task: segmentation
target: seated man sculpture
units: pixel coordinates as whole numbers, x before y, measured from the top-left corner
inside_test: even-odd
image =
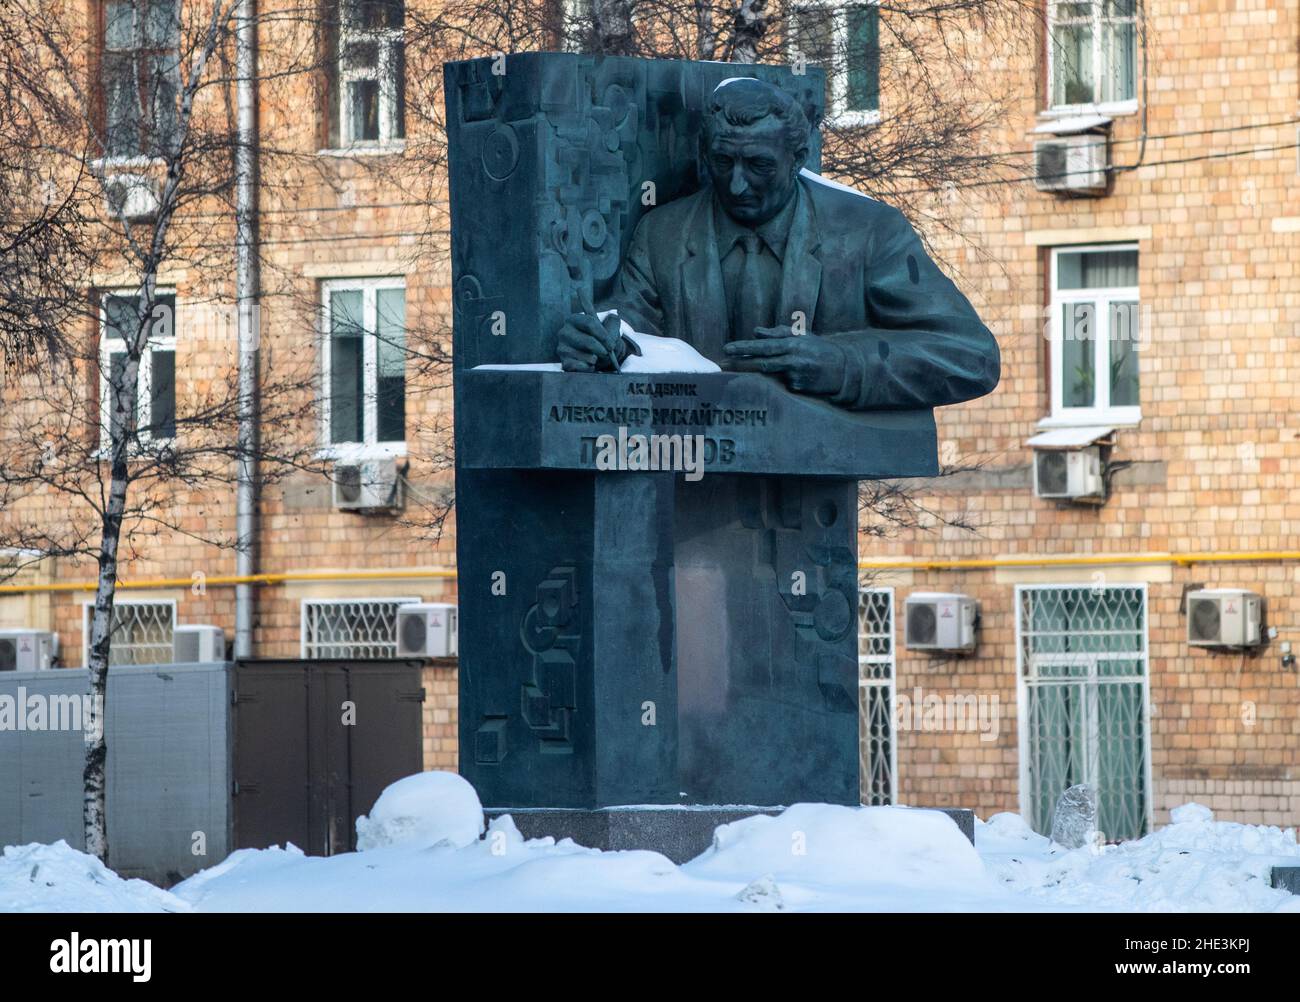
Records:
[[[998,382],[1000,365],[997,343],[965,297],[931,260],[910,224],[898,210],[803,170],[809,152],[810,124],[801,106],[783,91],[753,78],[730,79],[715,90],[705,118],[702,153],[711,185],[650,211],[638,224],[604,309],[617,311],[601,320],[591,307],[570,317],[559,332],[558,355],[565,371],[614,371],[637,347],[621,333],[620,319],[637,332],[680,339],[728,370],[766,373],[781,378],[791,391],[818,396],[846,409],[923,408],[955,403],[989,393]]]

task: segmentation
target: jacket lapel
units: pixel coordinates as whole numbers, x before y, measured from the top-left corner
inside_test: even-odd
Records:
[[[712,207],[712,191],[707,188],[700,193],[686,229],[685,238],[686,255],[680,264],[680,294],[684,323],[680,336],[706,357],[716,362],[723,360],[722,347],[728,338],[728,321],[724,287],[717,249]]]
[[[819,256],[820,244],[812,198],[804,182],[800,179],[797,205],[787,242],[783,266],[782,286],[777,324],[791,324],[796,313],[802,314],[806,333],[814,332],[814,318],[820,290],[822,266]]]

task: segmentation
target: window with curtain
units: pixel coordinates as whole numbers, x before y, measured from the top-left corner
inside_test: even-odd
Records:
[[[180,0],[107,0],[102,6],[102,47],[101,60],[104,142],[106,155],[118,158],[154,157],[166,154],[175,139],[178,126],[178,101],[180,90]]]
[[[405,445],[405,419],[406,305],[404,280],[387,278],[331,281],[324,284],[325,341],[324,366],[326,444],[332,447],[355,447]]]
[[[1050,105],[1054,108],[1115,104],[1135,101],[1137,92],[1137,0],[1048,0],[1049,29]]]
[[[341,146],[391,145],[405,136],[405,54],[404,47],[405,3],[401,0],[340,0],[337,48],[335,112],[338,116],[337,135]]]
[[[789,45],[792,60],[801,59],[808,65],[822,68],[826,74],[826,116],[834,123],[842,125],[866,124],[879,120],[879,3],[840,4],[822,0],[799,0],[789,14]]]
[[[101,446],[107,449],[125,433],[134,446],[171,440],[176,436],[176,298],[173,292],[156,292],[140,356],[136,388],[135,429],[129,426],[129,394],[125,382],[127,358],[139,330],[136,292],[104,293],[100,306],[100,353]]]
[[[1053,417],[1088,423],[1093,421],[1136,422],[1140,417],[1139,380],[1139,357],[1145,333],[1141,318],[1138,285],[1138,249],[1132,246],[1102,245],[1094,247],[1058,248],[1052,252],[1051,355]]]

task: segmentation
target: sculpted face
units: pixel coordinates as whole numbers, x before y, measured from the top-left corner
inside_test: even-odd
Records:
[[[725,211],[738,222],[751,227],[762,224],[779,213],[794,192],[798,173],[806,160],[807,150],[790,151],[780,121],[770,115],[747,126],[734,126],[716,131],[709,141],[706,161],[716,194]]]

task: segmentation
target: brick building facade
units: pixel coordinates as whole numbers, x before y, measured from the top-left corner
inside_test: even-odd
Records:
[[[979,526],[863,540],[864,800],[1023,811],[1041,827],[1046,803],[1068,782],[1098,783],[1108,835],[1135,834],[1192,798],[1235,820],[1294,824],[1300,811],[1300,676],[1283,662],[1282,643],[1300,641],[1300,510],[1287,485],[1300,448],[1289,392],[1300,307],[1300,177],[1297,172],[1297,9],[1277,1],[1137,6],[1108,2],[1048,5],[1037,45],[1009,56],[990,49],[988,72],[1010,95],[1010,110],[992,144],[1019,156],[1020,176],[961,192],[947,205],[962,239],[931,234],[942,257],[1001,341],[1003,382],[991,396],[938,414],[943,461],[979,466],[943,481],[922,499],[941,513],[961,513]],[[328,73],[340,41],[309,38],[307,26],[270,21],[261,32],[265,71],[281,52],[320,48],[328,72],[296,77],[263,100],[261,127],[288,155],[264,181],[259,228],[263,266],[262,340],[266,362],[313,352],[328,384],[330,317],[356,308],[368,334],[399,301],[408,326],[436,332],[448,319],[449,281],[438,177],[428,178],[426,119],[400,110],[428,97],[408,57],[405,83],[391,54],[393,26],[377,28],[374,66]],[[258,587],[254,653],[283,658],[335,650],[380,654],[390,649],[393,602],[455,600],[454,522],[436,540],[405,518],[338,511],[325,478],[299,473],[267,490],[260,501],[258,571],[276,578]],[[139,603],[134,657],[156,660],[172,623],[215,623],[232,633],[234,554],[179,535],[129,545],[122,604]],[[445,382],[407,361],[401,438],[357,401],[385,395],[376,381],[394,377],[374,344],[356,355],[365,386],[306,433],[339,456],[409,458],[412,491],[433,497],[448,481],[436,462],[450,416]],[[59,558],[29,568],[0,591],[0,626],[57,630],[65,664],[82,664],[84,592],[65,589],[93,578],[93,563]],[[1189,648],[1183,594],[1199,586],[1248,589],[1263,595],[1276,637],[1249,651]],[[1106,503],[1071,504],[1034,497],[1031,438],[1049,431],[1106,444]],[[184,273],[163,275],[177,297],[176,394],[232,361],[229,333],[203,284]],[[964,593],[979,601],[978,649],[967,655],[922,654],[903,643],[906,598],[916,592]],[[1104,190],[1066,195],[1035,190],[1033,144],[1046,139],[1102,148],[1109,160]],[[425,766],[455,768],[454,669],[427,669]],[[183,515],[205,525],[233,510],[233,494],[175,499]],[[889,59],[869,100],[889,116]],[[1064,337],[1065,318],[1095,323],[1099,336]],[[837,95],[866,94],[859,73]],[[844,108],[869,128],[875,109]]]

